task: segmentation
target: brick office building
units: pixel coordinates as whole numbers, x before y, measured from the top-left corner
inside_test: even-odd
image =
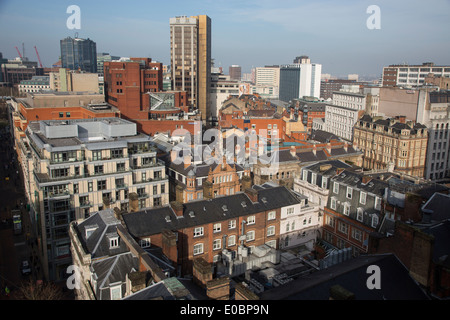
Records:
[[[119,108],[124,118],[133,119],[149,119],[145,112],[148,107],[145,103],[149,101],[146,98],[147,92],[161,92],[163,87],[162,83],[163,79],[162,72],[162,63],[152,62],[150,58],[131,58],[131,61],[121,62],[104,62],[104,89],[106,101]]]
[[[279,223],[282,210],[301,205],[301,200],[285,187],[254,188],[254,187],[238,194],[206,200],[188,202],[184,204],[172,201],[170,206],[151,210],[126,213],[122,216],[126,227],[132,236],[138,241],[145,241],[149,247],[160,248],[182,275],[188,275],[193,273],[194,258],[202,258],[208,263],[213,263],[219,260],[221,252],[225,249],[236,252],[267,244],[274,248],[278,248],[280,229]]]
[[[121,111],[121,117],[134,121],[137,125],[138,130],[146,134],[153,135],[160,132],[172,132],[177,129],[186,129],[193,134],[194,130],[193,120],[197,119],[196,114],[184,117],[191,109],[187,99],[187,95],[185,91],[163,91],[163,68],[162,63],[156,62],[152,62],[150,58],[131,58],[131,61],[119,62],[104,62],[104,68],[105,98],[107,102],[116,107]]]

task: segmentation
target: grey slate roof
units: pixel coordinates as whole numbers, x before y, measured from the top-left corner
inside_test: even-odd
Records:
[[[431,221],[441,221],[445,220],[450,219],[450,195],[446,194],[438,193],[434,193],[432,197],[422,206],[422,210],[425,214],[429,214]]]
[[[450,220],[446,220],[432,226],[423,228],[422,231],[433,236],[434,237],[433,254],[433,262],[438,263],[444,264],[448,268],[450,268]]]
[[[120,222],[115,217],[112,209],[108,209],[94,213],[88,218],[75,226],[79,239],[85,250],[87,252],[91,254],[92,259],[108,256],[112,256],[123,253],[128,252],[127,246],[119,241],[119,247],[117,248],[110,249],[109,246],[108,234],[112,234],[117,233],[116,229]],[[92,227],[96,227],[96,230],[86,239],[86,230]]]
[[[198,226],[257,213],[300,203],[300,199],[284,186],[274,187],[265,186],[267,187],[258,191],[258,202],[253,203],[247,195],[243,192],[228,196],[219,197],[209,200],[191,201],[183,204],[183,217],[178,218],[170,206],[124,214],[123,219],[130,234],[135,237],[142,237],[160,233],[163,229],[176,230]],[[166,221],[167,216],[170,220]]]
[[[110,285],[112,285],[120,283],[122,287],[122,294],[125,292],[126,288],[125,282],[127,274],[134,270],[139,270],[139,259],[131,253],[128,252],[123,254],[119,254],[115,256],[95,261],[91,264],[91,269],[97,276],[97,288],[96,295],[99,300],[111,300],[110,289]]]

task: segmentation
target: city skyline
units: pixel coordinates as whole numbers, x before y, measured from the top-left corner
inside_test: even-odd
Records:
[[[68,36],[73,37],[77,32],[79,37],[91,39],[97,43],[97,53],[107,52],[113,55],[129,57],[149,57],[164,64],[170,64],[170,33],[169,18],[177,16],[209,15],[212,22],[212,57],[215,61],[215,66],[220,67],[227,73],[230,65],[241,65],[243,73],[249,73],[252,67],[279,64],[290,64],[297,55],[308,55],[313,63],[323,64],[322,73],[337,76],[352,74],[381,76],[383,66],[402,63],[419,64],[430,61],[441,65],[448,64],[446,53],[450,48],[449,36],[444,32],[450,24],[448,17],[450,2],[446,0],[435,0],[426,3],[417,1],[398,1],[394,3],[386,1],[344,1],[337,4],[330,1],[311,2],[297,1],[244,1],[191,1],[187,2],[175,1],[157,4],[138,1],[125,7],[105,1],[89,2],[85,1],[35,2],[20,0],[16,1],[3,1],[0,5],[0,27],[6,31],[0,36],[1,48],[4,57],[11,59],[18,56],[16,46],[22,51],[22,42],[25,46],[26,55],[30,60],[37,61],[34,45],[38,48],[44,66],[49,67],[59,59],[59,41]],[[81,29],[69,30],[65,24],[70,15],[66,10],[71,5],[78,5],[81,11]],[[369,30],[366,23],[371,14],[366,12],[369,5],[377,5],[380,9],[380,29]]]

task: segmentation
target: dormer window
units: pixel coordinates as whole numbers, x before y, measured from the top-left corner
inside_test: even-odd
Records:
[[[86,226],[85,231],[85,235],[87,240],[92,234],[93,234],[98,227],[97,225],[92,225],[90,226]]]
[[[119,246],[119,237],[117,233],[110,233],[112,234],[107,234],[107,237],[109,241],[109,248],[111,249],[118,248]]]

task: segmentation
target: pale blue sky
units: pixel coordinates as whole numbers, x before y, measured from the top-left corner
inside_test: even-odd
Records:
[[[170,48],[169,41],[169,18],[181,15],[193,15],[206,14],[212,19],[212,54],[217,66],[222,66],[226,72],[231,64],[240,64],[245,72],[250,72],[251,67],[290,63],[297,55],[308,55],[313,62],[323,64],[322,72],[339,76],[354,73],[362,75],[381,75],[383,65],[406,62],[411,64],[432,61],[438,64],[450,65],[450,0],[400,0],[394,1],[380,0],[342,1],[320,0],[315,1],[285,0],[246,1],[230,0],[186,0],[146,1],[62,0],[58,1],[0,0],[0,50],[7,59],[18,56],[14,46],[21,48],[24,42],[27,57],[37,61],[34,49],[36,45],[45,66],[51,66],[59,57],[59,40],[67,36],[74,36],[75,30],[66,29],[66,21],[69,16],[66,12],[68,6],[74,4],[81,8],[81,29],[77,31],[80,37],[93,39],[97,44],[97,51],[122,56],[148,56],[165,64],[169,63]],[[381,30],[369,30],[365,24],[370,15],[365,11],[369,5],[379,5],[381,12]]]

